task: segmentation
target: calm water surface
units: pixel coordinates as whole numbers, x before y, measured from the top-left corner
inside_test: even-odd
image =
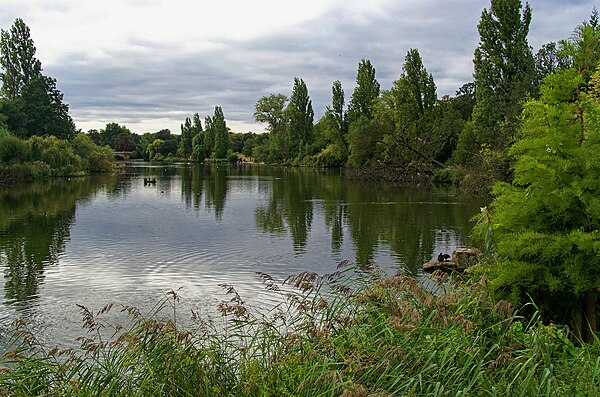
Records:
[[[178,290],[187,307],[202,313],[213,313],[216,303],[226,298],[219,284],[232,283],[247,302],[259,306],[275,302],[278,298],[265,291],[255,272],[265,272],[279,280],[303,271],[312,271],[322,274],[334,271],[338,262],[345,259],[358,264],[376,262],[389,273],[408,270],[417,274],[422,263],[437,255],[468,244],[469,218],[479,210],[481,202],[466,199],[445,188],[388,186],[345,181],[338,172],[291,168],[178,165],[150,165],[146,163],[130,163],[121,175],[53,180],[0,191],[0,286],[3,296],[0,312],[0,333],[5,333],[14,317],[24,318],[41,341],[50,344],[70,345],[81,333],[81,318],[76,303],[96,310],[111,302],[149,310],[171,290]]]

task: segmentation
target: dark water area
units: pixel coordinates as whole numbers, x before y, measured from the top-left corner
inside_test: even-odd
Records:
[[[0,190],[0,288],[3,294],[0,309],[0,333],[5,335],[13,318],[23,318],[41,341],[48,344],[72,345],[74,338],[83,334],[78,304],[97,310],[109,302],[135,306],[148,311],[171,290],[177,290],[190,310],[211,314],[218,302],[226,298],[220,284],[232,284],[250,305],[266,305],[278,299],[265,290],[255,272],[265,272],[280,282],[290,275],[306,271],[331,274],[342,259],[360,265],[376,262],[388,273],[409,272],[425,279],[420,270],[422,263],[444,252],[469,245],[467,236],[472,226],[469,220],[485,203],[459,196],[453,188],[424,186],[394,186],[345,180],[338,171],[248,166],[155,165],[131,162],[119,175],[51,180]]]

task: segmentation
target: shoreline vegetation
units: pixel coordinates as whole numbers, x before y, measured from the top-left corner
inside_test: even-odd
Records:
[[[0,128],[0,186],[49,177],[64,177],[88,175],[95,173],[107,173],[115,170],[114,154],[110,148],[97,146],[87,135],[80,133],[74,136],[72,140],[62,140],[52,136],[34,136],[23,141]]]
[[[368,269],[341,268],[331,275],[321,276],[307,272],[289,278],[281,284],[262,272],[258,274],[268,291],[282,296],[283,304],[268,312],[257,312],[245,306],[243,299],[231,285],[222,285],[227,298],[217,307],[225,323],[199,317],[195,312],[183,314],[179,311],[180,296],[171,290],[153,312],[143,316],[137,309],[110,304],[98,310],[80,306],[86,335],[78,339],[82,348],[64,350],[39,345],[25,324],[17,322],[15,337],[0,369],[0,395],[21,396],[164,396],[335,396],[354,397],[406,395],[457,396],[594,396],[600,388],[600,343],[582,344],[570,341],[567,327],[543,324],[538,314],[525,319],[506,301],[494,302],[485,290],[485,267],[478,265],[470,278],[450,279],[441,273],[434,274],[439,286],[436,293],[426,290],[418,280],[409,276],[387,276],[375,267]],[[121,311],[129,316],[129,325],[122,328],[105,319],[110,311]],[[182,326],[184,316],[191,318],[187,326]]]

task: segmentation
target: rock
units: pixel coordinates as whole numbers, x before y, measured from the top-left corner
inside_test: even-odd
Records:
[[[482,256],[481,250],[474,248],[462,248],[456,250],[452,252],[452,262],[456,263],[459,269],[465,269],[478,263]]]
[[[423,270],[426,272],[434,272],[435,270],[452,271],[462,271],[478,263],[481,258],[482,254],[480,250],[475,248],[462,248],[452,251],[451,260],[445,261],[432,260],[423,264]]]

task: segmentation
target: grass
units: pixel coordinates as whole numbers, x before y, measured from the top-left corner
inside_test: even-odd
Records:
[[[96,312],[81,306],[87,336],[80,338],[81,348],[77,350],[48,350],[36,342],[24,323],[16,323],[12,350],[5,355],[0,375],[0,395],[23,396],[320,396],[366,397],[403,396],[597,396],[600,389],[600,344],[580,345],[572,342],[566,329],[552,325],[543,325],[537,317],[526,321],[506,302],[492,303],[485,291],[484,282],[441,280],[442,292],[435,294],[425,290],[415,278],[404,276],[388,277],[375,270],[341,269],[332,275],[322,276],[305,272],[278,284],[268,275],[260,273],[267,289],[282,296],[284,303],[270,312],[259,313],[247,308],[233,286],[223,285],[228,298],[218,306],[225,319],[225,328],[192,312],[192,324],[177,325],[178,294],[172,290],[150,315],[143,316],[136,308],[109,305]],[[128,316],[130,324],[123,328],[103,320],[113,310],[120,310]]]

